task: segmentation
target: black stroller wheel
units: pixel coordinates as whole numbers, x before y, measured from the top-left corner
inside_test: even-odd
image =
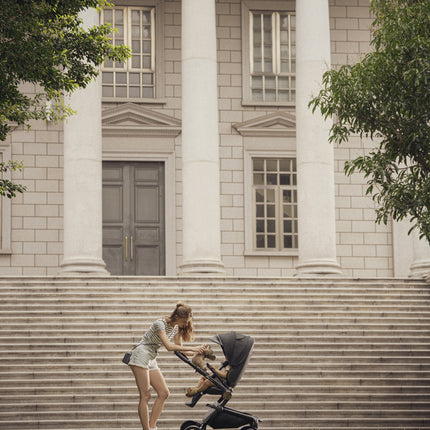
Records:
[[[258,428],[258,424],[257,427],[249,425],[247,425],[243,427],[242,426],[240,430],[257,430]]]
[[[190,420],[182,423],[180,430],[199,430],[201,429],[201,425],[200,423],[195,421]]]

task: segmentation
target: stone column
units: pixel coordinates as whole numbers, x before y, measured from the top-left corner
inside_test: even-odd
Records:
[[[60,274],[65,275],[82,274],[94,275],[108,275],[102,256],[102,156],[101,111],[101,88],[100,79],[93,81],[85,88],[74,92],[67,103],[77,112],[64,123],[64,259],[61,266]],[[99,17],[96,9],[89,9],[81,14],[84,21],[84,26],[88,27],[99,24]]]
[[[220,248],[219,149],[216,40],[215,0],[182,0],[182,161],[183,183],[183,262],[180,269],[183,274],[214,273],[224,273]]]
[[[308,106],[311,97],[319,92],[323,73],[331,66],[330,51],[330,33],[328,0],[301,0],[296,2],[297,48],[297,92],[296,99],[297,121],[298,204],[299,259],[297,269],[298,276],[328,275],[340,274],[340,268],[336,256],[335,201],[333,147],[328,141],[330,122],[325,120],[318,112],[312,113]]]
[[[418,231],[414,230],[411,234],[412,236],[413,258],[413,262],[410,268],[410,277],[424,277],[430,281],[430,248],[429,243],[426,238],[420,239]]]

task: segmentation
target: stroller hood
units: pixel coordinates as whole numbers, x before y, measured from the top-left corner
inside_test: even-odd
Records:
[[[220,345],[228,362],[232,368],[244,367],[252,351],[254,343],[254,338],[233,331],[228,333],[215,335],[210,340]]]

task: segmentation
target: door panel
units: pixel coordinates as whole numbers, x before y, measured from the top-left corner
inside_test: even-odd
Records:
[[[164,163],[152,163],[104,162],[103,167],[103,257],[107,265],[107,270],[114,275],[165,275],[165,238],[164,215]]]

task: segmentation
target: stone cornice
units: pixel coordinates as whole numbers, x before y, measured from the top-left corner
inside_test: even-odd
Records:
[[[181,133],[181,121],[171,116],[159,113],[132,103],[126,103],[115,107],[103,110],[102,115],[102,126],[103,136],[128,136],[167,137],[165,136],[175,137]]]
[[[232,127],[240,134],[244,136],[261,137],[259,136],[268,137],[295,137],[296,133],[296,121],[295,116],[289,113],[279,111],[271,114],[265,115],[240,123],[233,124]]]

